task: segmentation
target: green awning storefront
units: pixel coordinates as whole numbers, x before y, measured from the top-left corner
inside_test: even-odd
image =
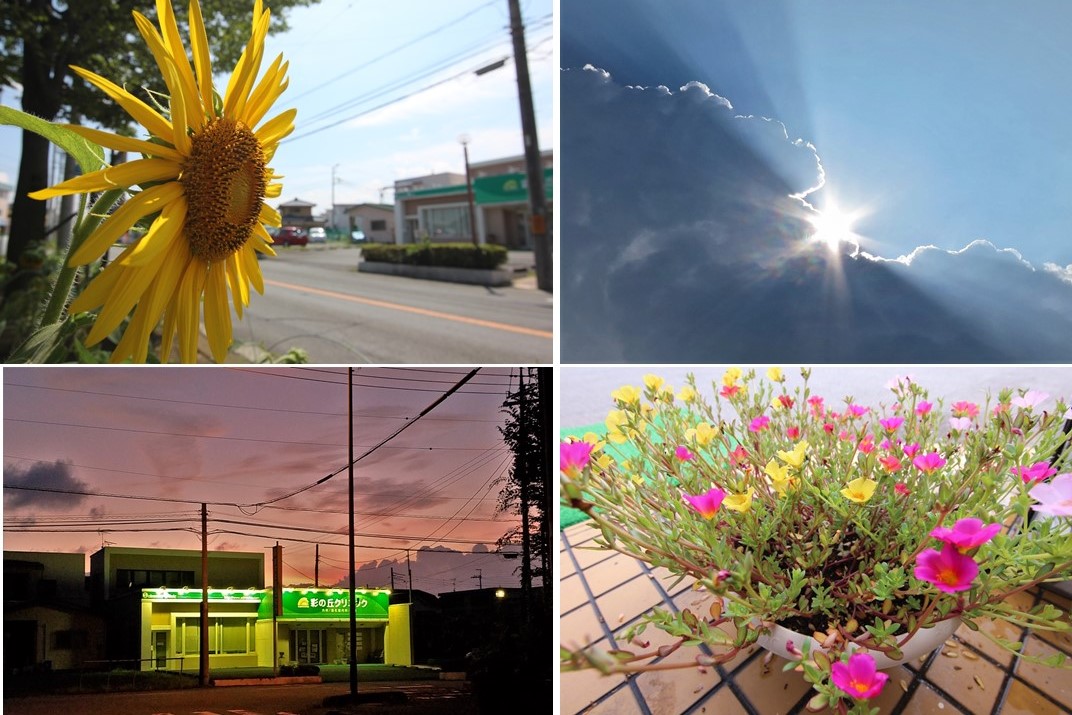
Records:
[[[476,178],[473,182],[474,200],[477,205],[488,205],[523,202],[528,200],[527,176],[521,172],[502,175]],[[553,169],[545,168],[543,174],[545,199],[552,200],[552,183]]]

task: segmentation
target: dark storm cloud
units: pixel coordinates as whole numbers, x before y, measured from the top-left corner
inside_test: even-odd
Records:
[[[70,462],[57,461],[53,463],[39,462],[27,468],[6,464],[4,471],[4,487],[27,487],[65,491],[88,491],[87,484],[73,477]],[[5,508],[15,510],[26,508],[61,508],[77,506],[87,498],[82,495],[59,493],[52,491],[27,491],[9,488],[4,491]]]
[[[570,362],[1069,362],[1072,350],[1072,287],[1055,266],[1037,270],[1016,254],[979,241],[956,253],[926,248],[900,261],[837,254],[806,240],[812,231],[802,196],[822,183],[821,149],[791,138],[778,121],[736,115],[729,102],[696,82],[676,89],[625,87],[607,73],[590,67],[561,72],[562,359]]]

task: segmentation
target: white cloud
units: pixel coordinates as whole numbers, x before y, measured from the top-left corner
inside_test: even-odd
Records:
[[[1072,263],[1063,267],[1051,262],[1048,262],[1043,265],[1043,269],[1047,272],[1057,276],[1057,277],[1066,282],[1072,284]]]

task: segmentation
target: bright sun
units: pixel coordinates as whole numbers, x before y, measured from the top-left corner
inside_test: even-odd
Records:
[[[836,252],[843,242],[856,243],[856,235],[853,229],[853,225],[857,217],[855,213],[851,213],[840,210],[836,205],[830,204],[824,211],[816,213],[808,219],[816,230],[809,240],[823,244],[830,250]]]

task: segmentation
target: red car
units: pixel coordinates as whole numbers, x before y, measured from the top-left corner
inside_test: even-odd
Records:
[[[274,245],[281,246],[288,246],[293,245],[302,246],[306,246],[308,242],[308,235],[304,230],[298,227],[287,226],[280,229],[274,238]]]

